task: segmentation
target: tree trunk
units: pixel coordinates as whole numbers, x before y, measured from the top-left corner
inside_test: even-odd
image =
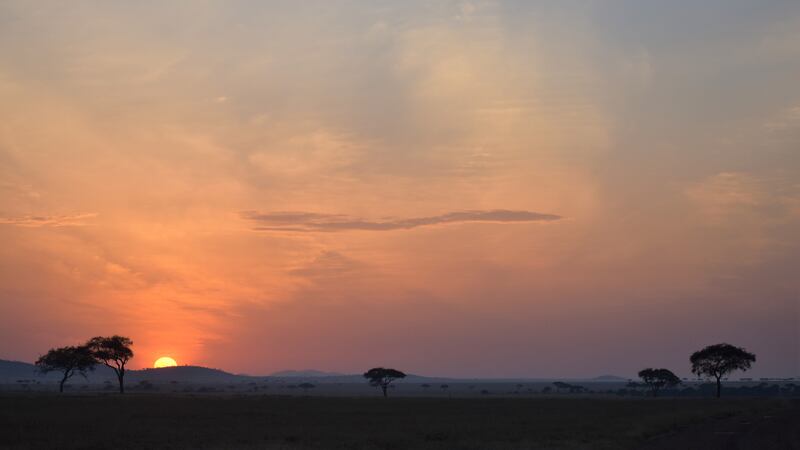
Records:
[[[383,385],[381,386],[383,394],[384,397],[388,397],[387,392],[388,385]]]
[[[124,387],[123,380],[124,374],[119,374],[118,376],[119,386],[119,390],[120,394],[124,394]]]
[[[717,389],[716,394],[717,398],[720,398],[721,396],[721,377],[717,377],[716,379]]]
[[[64,386],[64,385],[67,380],[71,375],[71,370],[66,370],[68,371],[65,371],[61,381],[60,380],[59,388],[59,392],[63,394]]]

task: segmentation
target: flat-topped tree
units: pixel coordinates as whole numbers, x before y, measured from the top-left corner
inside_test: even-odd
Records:
[[[642,369],[637,375],[642,379],[643,383],[649,387],[654,397],[656,397],[662,388],[669,388],[677,385],[681,383],[681,379],[668,369],[661,368],[659,369],[651,368]]]
[[[692,373],[715,378],[717,387],[717,397],[721,397],[721,381],[722,377],[734,371],[738,370],[747,371],[756,360],[755,355],[746,351],[742,348],[725,343],[708,346],[699,351],[693,353],[690,358],[692,366]]]
[[[43,373],[54,371],[62,372],[62,378],[59,384],[59,392],[63,392],[65,382],[70,378],[77,373],[86,378],[86,370],[93,370],[96,362],[89,348],[85,346],[69,346],[59,348],[51,349],[44,355],[40,356],[35,363],[39,370]]]
[[[120,393],[124,393],[124,385],[125,365],[135,355],[130,347],[133,345],[132,340],[126,337],[115,335],[111,337],[104,337],[100,336],[90,339],[86,345],[90,350],[92,355],[97,362],[105,365],[113,369],[118,379]]]
[[[389,368],[380,368],[373,368],[363,374],[364,377],[368,379],[370,385],[376,387],[381,387],[384,398],[388,396],[387,390],[390,384],[397,379],[401,379],[406,377],[406,374],[398,370]]]

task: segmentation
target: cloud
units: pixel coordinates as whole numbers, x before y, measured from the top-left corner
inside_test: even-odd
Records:
[[[15,217],[0,217],[0,225],[10,225],[26,227],[53,227],[76,226],[81,226],[85,225],[84,220],[98,216],[94,213],[83,213],[85,214],[65,215],[58,215],[44,216],[30,215]]]
[[[293,269],[289,272],[293,275],[309,278],[325,278],[336,277],[348,274],[358,269],[364,269],[364,264],[359,262],[336,251],[325,251],[304,265]]]
[[[550,214],[544,214],[535,212],[497,209],[493,210],[474,210],[458,211],[434,216],[399,219],[372,220],[337,214],[324,214],[305,212],[269,212],[245,211],[240,214],[242,218],[258,223],[254,230],[261,231],[318,232],[352,231],[353,230],[382,231],[405,230],[425,226],[472,222],[515,223],[550,221],[560,220],[561,216]]]

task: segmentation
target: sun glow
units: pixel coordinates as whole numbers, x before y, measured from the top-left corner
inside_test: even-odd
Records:
[[[177,366],[177,363],[173,358],[165,356],[157,359],[154,363],[154,368],[174,367]]]

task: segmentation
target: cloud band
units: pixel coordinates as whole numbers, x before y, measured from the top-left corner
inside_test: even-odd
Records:
[[[562,218],[557,215],[540,213],[528,211],[495,209],[496,210],[474,210],[458,211],[434,216],[378,220],[371,220],[338,214],[324,214],[305,212],[271,212],[245,211],[240,213],[242,218],[259,224],[252,229],[259,231],[313,232],[364,231],[382,231],[405,230],[426,226],[476,222],[504,223],[547,222],[557,221]]]

